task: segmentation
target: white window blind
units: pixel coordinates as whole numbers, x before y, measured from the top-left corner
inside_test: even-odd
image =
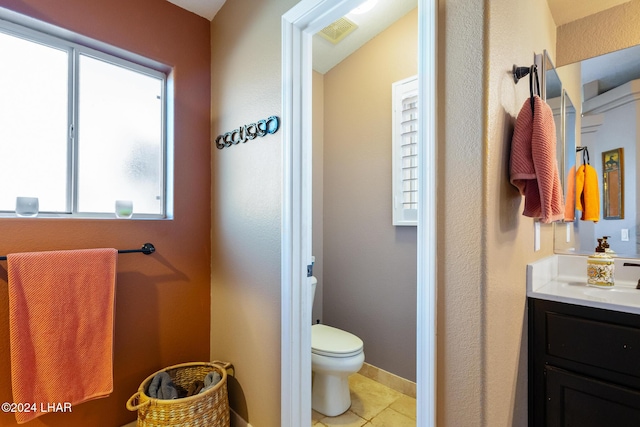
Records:
[[[417,226],[417,215],[418,201],[417,196],[418,174],[418,160],[417,156],[418,142],[417,124],[418,110],[418,84],[417,75],[392,84],[392,121],[392,157],[393,225],[404,226]]]

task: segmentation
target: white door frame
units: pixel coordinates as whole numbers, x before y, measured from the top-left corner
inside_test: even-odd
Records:
[[[312,74],[311,55],[313,34],[347,13],[363,0],[302,0],[282,17],[282,111],[283,155],[281,284],[281,427],[297,427],[311,425],[311,316],[310,306],[311,290],[307,277],[307,265],[311,263],[312,191],[312,136]],[[436,427],[436,165],[436,70],[437,0],[419,0],[419,45],[418,64],[419,86],[419,202],[417,246],[417,427]]]

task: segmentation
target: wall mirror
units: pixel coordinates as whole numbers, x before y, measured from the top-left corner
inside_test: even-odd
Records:
[[[562,94],[562,136],[560,140],[564,155],[564,168],[563,172],[565,177],[573,170],[575,170],[576,162],[576,128],[577,122],[576,113],[576,109],[567,91],[563,89]],[[565,195],[567,191],[567,187],[565,184]]]
[[[584,60],[579,63],[558,67],[558,72],[565,86],[573,80],[574,92],[566,96],[565,105],[573,105],[570,100],[576,101],[575,108],[568,107],[564,113],[565,118],[564,153],[568,158],[572,158],[576,167],[583,163],[583,153],[575,153],[575,147],[587,147],[591,166],[596,169],[599,189],[600,218],[598,222],[580,220],[579,213],[574,222],[557,223],[555,227],[554,248],[556,253],[592,254],[597,237],[608,236],[611,247],[619,256],[640,258],[640,235],[638,226],[640,219],[638,187],[636,173],[638,168],[637,147],[640,142],[640,130],[638,126],[640,114],[640,46],[635,46]],[[573,139],[568,131],[572,127],[577,130]]]
[[[565,187],[564,172],[565,159],[566,157],[564,147],[562,143],[562,83],[555,67],[546,49],[541,56],[542,76],[542,97],[552,109],[556,130],[556,156],[558,163],[558,170],[563,188]]]

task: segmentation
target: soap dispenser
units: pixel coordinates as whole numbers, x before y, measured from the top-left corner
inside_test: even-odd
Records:
[[[603,236],[603,240],[602,244],[605,249],[605,252],[611,256],[613,257],[615,256],[615,252],[611,249],[607,239],[611,236]]]
[[[587,265],[588,285],[605,288],[610,288],[614,286],[614,260],[606,250],[609,246],[604,237],[602,238],[598,238],[598,245],[595,249],[595,254],[587,258]]]

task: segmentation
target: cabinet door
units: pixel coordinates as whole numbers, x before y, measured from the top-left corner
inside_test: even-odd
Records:
[[[572,373],[549,365],[545,370],[546,378],[546,427],[636,427],[640,426],[640,392]]]

